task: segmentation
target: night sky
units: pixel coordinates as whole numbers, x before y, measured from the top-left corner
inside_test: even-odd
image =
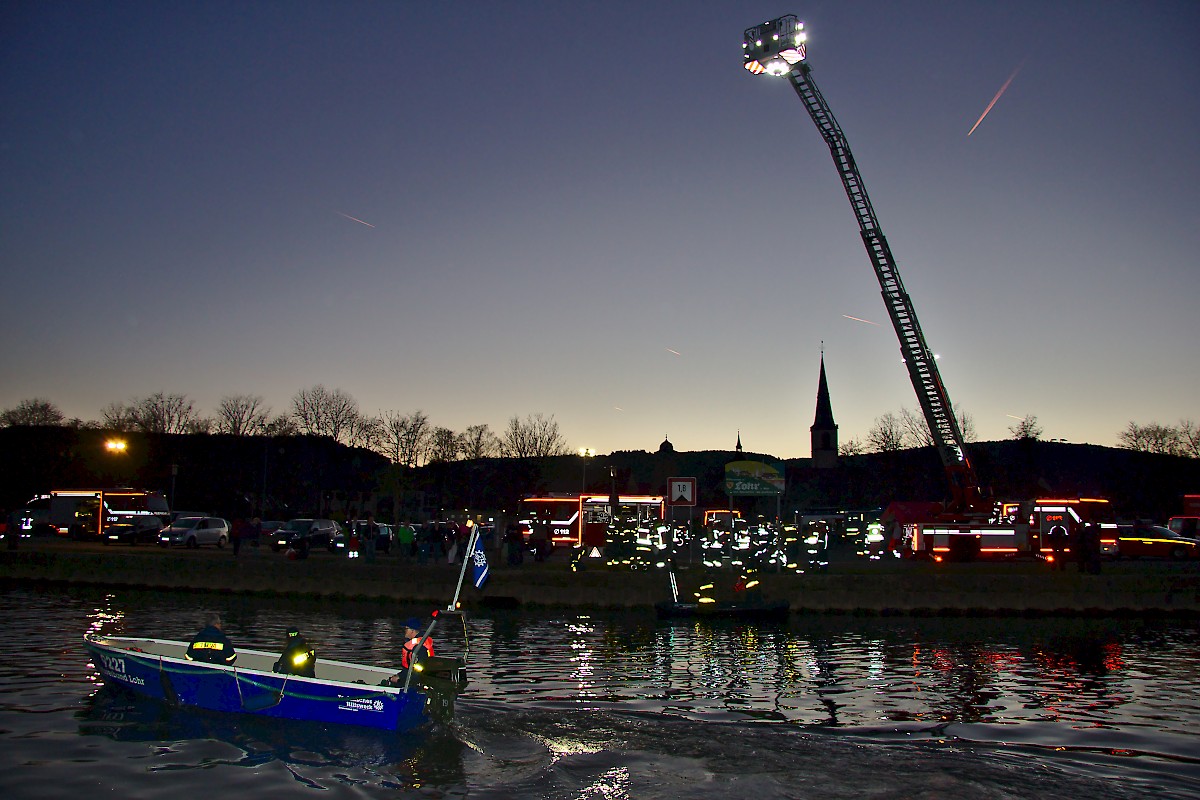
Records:
[[[9,2],[0,7],[0,265],[4,288],[0,407],[43,396],[72,417],[98,420],[102,407],[159,392],[185,394],[208,416],[224,395],[258,394],[279,414],[298,390],[320,384],[352,394],[364,413],[425,411],[433,424],[459,430],[483,422],[500,432],[512,415],[553,414],[572,449],[655,449],[666,434],[678,450],[731,449],[739,432],[747,450],[788,458],[808,456],[822,343],[840,440],[863,439],[877,416],[918,406],[852,213],[826,146],[786,80],[752,76],[741,67],[742,29],[791,12],[807,23],[812,74],[846,134],[953,402],[973,417],[980,440],[1007,438],[1017,416],[1036,415],[1046,437],[1113,446],[1125,425],[1200,420],[1200,4],[1193,2],[632,2]],[[967,134],[1009,77],[1013,80],[971,136]]]

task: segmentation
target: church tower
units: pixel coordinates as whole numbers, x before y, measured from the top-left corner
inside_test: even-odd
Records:
[[[838,428],[833,417],[822,351],[821,357],[819,383],[814,424],[810,427],[812,467],[820,469],[835,468],[838,463]]]

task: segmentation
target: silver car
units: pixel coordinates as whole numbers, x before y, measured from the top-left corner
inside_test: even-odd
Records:
[[[230,526],[226,520],[216,517],[189,516],[178,518],[160,532],[159,539],[160,546],[182,545],[191,548],[212,544],[222,549],[229,540]]]

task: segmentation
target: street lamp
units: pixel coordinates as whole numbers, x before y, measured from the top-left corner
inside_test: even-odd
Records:
[[[585,447],[578,450],[580,456],[582,461],[582,466],[581,497],[586,491],[586,472],[589,459],[595,455],[595,449]]]

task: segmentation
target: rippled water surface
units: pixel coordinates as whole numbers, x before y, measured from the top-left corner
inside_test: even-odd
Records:
[[[1120,619],[933,619],[794,616],[788,624],[659,622],[651,614],[485,613],[470,618],[468,663],[473,680],[452,722],[405,735],[176,710],[102,687],[79,641],[86,631],[181,639],[191,637],[207,610],[220,610],[235,644],[275,650],[289,624],[299,624],[323,655],[354,661],[394,665],[403,632],[396,623],[425,608],[277,601],[224,596],[11,588],[0,592],[0,745],[5,755],[0,790],[7,797],[50,797],[107,792],[133,797],[176,797],[207,791],[365,797],[687,798],[734,792],[759,798],[960,797],[1200,797],[1200,634],[1192,621]],[[453,652],[463,643],[447,637],[438,646]]]

